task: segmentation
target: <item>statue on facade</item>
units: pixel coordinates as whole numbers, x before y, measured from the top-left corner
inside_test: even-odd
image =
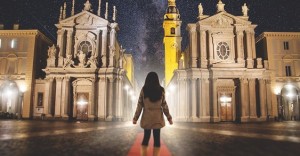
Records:
[[[245,2],[244,5],[242,7],[243,16],[248,16],[248,12],[249,10]]]
[[[57,50],[55,45],[53,44],[54,45],[50,47],[49,45],[48,48],[48,58],[55,58],[56,56],[56,54]]]
[[[184,55],[185,54],[181,53],[181,56],[179,60],[179,69],[184,69]]]
[[[203,8],[201,2],[198,6],[199,16],[202,16],[203,14]]]
[[[89,0],[87,0],[85,4],[84,5],[84,10],[87,11],[92,11],[91,8],[91,2],[90,4]]]
[[[87,67],[89,64],[91,68],[97,68],[98,62],[97,64],[97,59],[93,54],[89,59],[87,63]]]
[[[84,66],[86,63],[86,54],[82,51],[80,50],[79,54],[77,54],[79,61],[79,65],[80,67],[84,67]]]
[[[72,67],[74,65],[74,61],[72,59],[72,55],[67,55],[65,59],[64,57],[64,63],[63,68],[70,67]]]
[[[224,8],[225,4],[220,0],[219,1],[217,5],[217,12],[225,11]]]

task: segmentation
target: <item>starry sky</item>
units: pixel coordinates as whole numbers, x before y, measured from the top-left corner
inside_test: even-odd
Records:
[[[164,58],[163,35],[163,30],[162,26],[163,20],[163,16],[167,7],[167,0],[102,0],[101,11],[101,16],[104,17],[105,6],[105,2],[109,1],[109,20],[112,20],[113,4],[118,8],[117,21],[119,24],[120,30],[118,34],[118,40],[129,53],[133,54],[135,61],[135,75],[139,83],[142,84],[146,75],[149,71],[156,71],[162,80],[164,76]],[[56,27],[53,25],[58,22],[59,10],[65,1],[67,2],[67,17],[70,16],[72,0],[0,0],[0,23],[5,24],[5,29],[10,29],[13,23],[19,23],[21,29],[38,29],[56,43]],[[289,32],[300,31],[300,0],[222,0],[225,5],[225,10],[229,13],[235,15],[242,15],[241,6],[246,2],[250,10],[248,19],[259,26],[255,29],[256,36],[265,31],[284,31]],[[182,24],[182,37],[183,35],[182,50],[187,46],[187,33],[185,30],[187,23],[193,23],[197,22],[198,10],[198,4],[201,3],[204,9],[204,14],[209,15],[213,15],[216,11],[216,5],[219,0],[176,0],[177,8],[179,9],[183,23]],[[79,13],[83,9],[83,5],[86,0],[75,0],[75,13]],[[98,4],[98,0],[90,0],[95,14],[97,12]]]

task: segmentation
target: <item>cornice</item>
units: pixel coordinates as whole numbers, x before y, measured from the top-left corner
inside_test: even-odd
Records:
[[[3,36],[39,36],[44,40],[48,42],[49,42],[49,44],[53,42],[49,39],[49,38],[39,31],[40,30],[34,29],[36,30],[0,30],[0,35]]]
[[[256,42],[258,42],[264,38],[269,37],[296,37],[300,38],[300,32],[263,32],[263,33],[259,35],[256,39]]]

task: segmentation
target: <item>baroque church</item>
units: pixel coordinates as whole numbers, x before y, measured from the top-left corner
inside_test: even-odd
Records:
[[[226,12],[224,3],[220,0],[216,6],[216,13],[210,16],[205,14],[205,10],[200,3],[198,7],[198,22],[188,24],[186,29],[189,34],[188,45],[185,50],[181,50],[181,20],[179,10],[177,9],[175,0],[168,0],[168,6],[163,25],[165,33],[164,37],[165,55],[165,73],[166,77],[165,81],[167,89],[168,99],[169,106],[174,115],[174,119],[178,121],[201,122],[218,122],[222,121],[237,122],[264,121],[272,119],[277,115],[277,106],[276,97],[271,91],[271,72],[268,68],[268,61],[256,56],[255,39],[254,29],[258,26],[249,21],[248,10],[246,3],[241,7],[242,11],[242,15],[236,16]]]
[[[66,3],[61,7],[60,11],[59,22],[55,25],[57,28],[57,44],[52,44],[47,41],[48,51],[44,48],[39,52],[31,55],[38,55],[41,51],[46,56],[45,59],[37,63],[32,60],[33,64],[37,67],[45,65],[43,71],[46,74],[44,79],[33,79],[31,84],[27,84],[27,91],[24,91],[24,99],[19,100],[15,100],[15,109],[10,113],[19,113],[24,118],[62,119],[91,120],[120,121],[131,119],[132,113],[132,102],[128,97],[124,90],[125,87],[127,92],[132,91],[135,87],[133,58],[130,54],[126,54],[118,40],[117,35],[119,28],[116,18],[117,11],[114,5],[113,10],[112,20],[108,20],[109,6],[107,1],[104,18],[101,17],[101,0],[99,0],[98,9],[96,13],[93,12],[91,3],[87,0],[82,11],[76,14],[74,10],[74,0],[73,0],[71,12],[71,16],[67,18]],[[0,88],[1,97],[8,98],[4,92],[5,86]],[[6,106],[7,100],[1,100],[1,105]],[[35,72],[35,69],[29,69],[25,71]],[[11,85],[16,80],[10,79]],[[16,91],[21,86],[16,84]],[[19,79],[25,79],[24,84],[27,82],[25,77]],[[7,111],[7,107],[2,111]],[[28,73],[24,72],[25,76]]]

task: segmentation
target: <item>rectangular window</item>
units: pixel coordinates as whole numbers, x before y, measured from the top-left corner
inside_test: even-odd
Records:
[[[43,106],[43,93],[42,92],[38,92],[38,97],[37,106]]]
[[[286,72],[286,76],[291,76],[292,75],[291,72],[291,66],[285,66]]]
[[[175,28],[171,28],[171,34],[175,34]]]
[[[2,40],[0,38],[0,49],[2,45]]]
[[[12,39],[11,42],[11,48],[15,48],[16,44],[15,41],[16,43],[15,39]]]
[[[284,42],[284,50],[289,50],[289,42]]]

